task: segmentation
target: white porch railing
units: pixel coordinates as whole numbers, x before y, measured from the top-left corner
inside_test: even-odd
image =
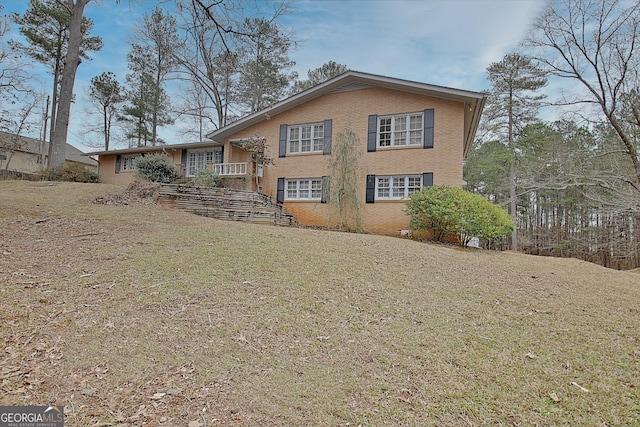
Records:
[[[214,174],[221,176],[229,176],[246,175],[248,162],[241,162],[239,163],[232,163],[212,164],[212,170]]]

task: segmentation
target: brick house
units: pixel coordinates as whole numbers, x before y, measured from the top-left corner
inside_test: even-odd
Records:
[[[0,131],[0,171],[11,172],[18,174],[31,175],[41,172],[46,167],[48,154],[49,144],[33,138],[22,136]],[[88,170],[92,172],[97,172],[98,163],[95,159],[85,156],[83,152],[71,145],[67,143],[65,153],[65,163],[71,163],[80,164]]]
[[[486,99],[484,94],[353,71],[349,71],[330,80],[275,104],[267,109],[247,116],[207,135],[211,141],[93,153],[99,155],[99,173],[101,182],[126,185],[135,178],[135,158],[144,153],[163,152],[173,158],[181,177],[192,177],[201,169],[209,169],[224,177],[231,187],[261,192],[274,198],[296,216],[299,224],[323,226],[329,225],[330,212],[323,187],[328,183],[329,171],[327,161],[331,155],[332,141],[348,127],[357,135],[360,144],[357,172],[358,199],[364,231],[385,234],[397,234],[399,230],[408,228],[409,219],[404,212],[407,196],[424,186],[441,184],[463,186],[463,161],[471,146]],[[267,144],[266,155],[275,162],[259,168],[249,161],[249,153],[239,146],[239,141],[261,137]]]

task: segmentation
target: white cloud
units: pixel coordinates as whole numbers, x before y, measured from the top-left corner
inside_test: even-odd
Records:
[[[291,55],[301,78],[305,78],[307,71],[333,60],[355,70],[469,90],[482,90],[487,88],[486,69],[489,64],[500,60],[522,40],[530,24],[545,4],[545,0],[347,0],[293,1],[293,7],[298,11],[283,18],[283,24],[295,31],[295,38],[302,42]],[[85,14],[96,22],[91,34],[100,35],[104,42],[103,51],[92,54],[93,60],[80,64],[75,88],[77,99],[82,98],[91,78],[106,71],[114,72],[121,82],[128,72],[126,58],[133,36],[133,27],[155,6],[172,7],[172,3],[147,0],[124,1],[117,5],[111,0],[90,2]],[[80,109],[74,107],[71,128],[75,134],[81,133],[82,119]],[[174,143],[173,130],[162,128],[162,136]],[[10,3],[6,8],[23,12],[27,5],[18,6]],[[69,140],[82,148],[80,140],[72,135]],[[49,76],[43,76],[43,81],[49,81]]]
[[[514,49],[524,36],[532,19],[538,14],[544,4],[543,0],[494,1],[467,0],[418,2],[417,1],[332,1],[296,3],[298,11],[287,19],[287,24],[295,27],[297,35],[306,41],[292,56],[298,65],[297,69],[303,77],[309,68],[315,68],[332,59],[357,70],[437,84],[475,90],[484,89],[486,85],[484,77],[486,67],[492,62],[498,61],[510,50]]]

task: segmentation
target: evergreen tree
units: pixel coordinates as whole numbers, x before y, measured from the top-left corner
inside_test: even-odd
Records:
[[[329,61],[329,62],[317,68],[308,71],[306,80],[296,81],[293,86],[291,91],[291,95],[298,93],[315,86],[336,76],[348,71],[348,67],[345,65],[337,63],[334,61]]]
[[[68,1],[44,0],[31,0],[29,8],[23,16],[13,14],[13,19],[20,27],[20,31],[24,36],[29,44],[25,46],[14,41],[13,46],[40,62],[50,67],[53,79],[50,138],[52,142],[50,145],[49,162],[53,165],[64,161],[64,144],[66,144],[66,135],[76,70],[82,59],[89,59],[88,52],[101,50],[102,46],[102,41],[100,37],[89,37],[88,35],[93,26],[93,22],[83,16],[84,7],[89,0]],[[62,147],[53,141],[58,121],[62,126],[61,131],[64,135]],[[58,120],[60,96],[64,96],[64,100],[61,110],[63,117]],[[66,71],[66,86],[63,95],[62,80]]]
[[[246,18],[242,28],[242,37],[243,46],[240,52],[240,67],[241,73],[237,88],[237,100],[247,113],[259,111],[272,105],[284,97],[291,81],[297,77],[296,72],[288,71],[296,64],[288,58],[292,44],[291,38],[279,25],[261,18]]]
[[[157,128],[174,122],[169,114],[170,110],[170,100],[163,87],[170,73],[174,72],[177,67],[176,53],[179,49],[181,44],[177,34],[177,23],[174,17],[165,13],[157,6],[151,14],[144,17],[144,21],[138,32],[139,49],[145,51],[148,55],[140,55],[139,51],[134,57],[144,61],[145,72],[151,77],[147,86],[149,97],[149,110],[151,138],[151,143],[154,147],[158,143]]]
[[[516,227],[512,235],[512,250],[518,250],[517,227],[516,159],[516,142],[525,126],[535,120],[541,101],[544,97],[534,93],[546,85],[547,80],[544,72],[529,59],[517,53],[508,54],[499,62],[491,64],[488,68],[488,78],[492,86],[489,95],[484,117],[485,123],[490,130],[491,137],[504,143],[508,148],[510,153],[509,166],[509,210]]]
[[[110,145],[111,125],[113,120],[116,116],[119,104],[123,101],[122,89],[114,74],[110,72],[106,72],[98,76],[92,78],[90,83],[89,92],[92,102],[101,110],[103,122],[102,131],[104,135],[104,150],[108,152]]]

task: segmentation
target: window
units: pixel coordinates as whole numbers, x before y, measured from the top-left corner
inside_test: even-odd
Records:
[[[414,146],[423,144],[423,113],[411,113],[399,115],[378,117],[378,147]]]
[[[187,159],[187,171],[186,176],[191,177],[196,176],[199,170],[207,170],[207,164],[218,164],[222,163],[222,150],[212,150],[210,151],[189,151]]]
[[[207,151],[206,154],[206,163],[209,164],[220,164],[223,162],[222,157],[222,150],[215,150],[213,151]]]
[[[324,130],[324,123],[317,123],[315,124],[294,125],[288,127],[288,142],[287,140],[288,153],[293,154],[298,153],[321,152],[323,151]]]
[[[422,175],[408,175],[404,176],[377,176],[376,178],[375,191],[376,199],[386,199],[391,200],[408,198],[412,193],[420,191],[422,187]]]
[[[286,199],[311,200],[320,200],[322,197],[322,178],[313,178],[309,179],[300,179],[286,180]]]
[[[121,170],[124,171],[133,171],[137,169],[136,166],[136,162],[137,156],[123,156],[122,159],[122,163]]]

